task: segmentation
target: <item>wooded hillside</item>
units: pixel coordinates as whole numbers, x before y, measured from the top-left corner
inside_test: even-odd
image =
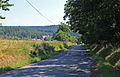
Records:
[[[0,35],[4,36],[3,37],[3,38],[8,39],[20,39],[31,38],[42,39],[42,36],[45,35],[54,36],[55,31],[56,32],[58,25],[52,25],[50,26],[1,26],[0,29]]]

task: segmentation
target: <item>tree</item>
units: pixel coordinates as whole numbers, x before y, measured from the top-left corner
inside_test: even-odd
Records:
[[[69,26],[63,23],[62,22],[60,26],[59,26],[55,35],[55,39],[61,41],[70,41],[70,39],[71,35],[69,34],[70,32]]]
[[[89,44],[105,42],[110,43],[117,43],[119,42],[120,44],[120,41],[118,41],[120,38],[120,0],[100,0],[102,1],[94,0],[68,0],[65,5],[65,14],[64,19],[68,18],[68,24],[72,25],[70,27],[73,31],[78,32],[83,35],[82,36],[81,38],[85,40],[84,41],[85,43],[89,43]]]
[[[71,31],[69,27],[69,26],[64,23],[61,23],[59,27],[58,28],[56,33],[58,33],[60,30],[64,32],[69,33]]]
[[[65,39],[64,35],[65,37],[65,35],[63,31],[59,30],[60,31],[55,34],[55,39],[61,41],[65,41],[64,37]]]
[[[55,38],[56,40],[63,41],[72,41],[70,39],[71,35],[69,33],[63,32],[61,29],[57,34],[56,32]]]
[[[0,0],[0,10],[8,11],[11,10],[7,7],[13,6],[13,4],[9,4],[9,2],[8,4],[9,0]],[[5,17],[2,17],[0,14],[0,19],[5,19]]]
[[[51,29],[53,28],[49,29],[50,27],[51,26],[45,27],[19,27],[13,26],[15,27],[7,26],[0,26],[0,36],[1,34],[4,38],[4,36],[7,37],[8,36],[13,37],[17,37],[21,39],[30,38],[42,39],[42,36],[47,35],[49,35],[50,36],[49,41],[51,37],[53,34],[55,34],[57,27],[59,26],[53,26],[56,27],[56,28]]]

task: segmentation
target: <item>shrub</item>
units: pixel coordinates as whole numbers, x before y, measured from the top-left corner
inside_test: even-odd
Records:
[[[11,70],[12,68],[8,66],[4,67],[0,67],[0,73],[4,73],[3,72]]]

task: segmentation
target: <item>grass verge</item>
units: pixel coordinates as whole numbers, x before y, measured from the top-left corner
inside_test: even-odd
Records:
[[[112,65],[113,64],[111,64],[102,57],[96,54],[96,53],[92,51],[90,52],[96,62],[98,69],[100,73],[101,77],[120,77],[120,71],[115,70]]]
[[[35,62],[40,61],[44,59],[46,59],[59,53],[60,53],[70,47],[74,45],[75,45],[75,44],[68,42],[66,42],[64,46],[63,42],[59,42],[55,41],[51,42],[39,41],[23,40],[0,40],[0,73],[3,73],[12,69],[14,69],[18,67],[20,67],[24,65],[30,64]]]

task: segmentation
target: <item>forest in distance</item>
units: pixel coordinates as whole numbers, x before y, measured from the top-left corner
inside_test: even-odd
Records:
[[[1,26],[0,29],[0,35],[4,36],[3,37],[3,38],[8,39],[20,39],[31,38],[42,39],[42,36],[45,35],[53,36],[53,35],[55,32],[58,26],[57,25],[55,26]]]
[[[94,70],[92,71],[98,75],[89,77],[120,77],[120,0],[71,0],[67,0],[65,4],[64,5],[64,16],[62,17],[65,23],[57,23],[61,25],[38,26],[1,26],[3,22],[0,22],[0,55],[1,53],[0,57],[0,74],[10,70],[11,69],[24,65],[29,64],[46,59],[57,54],[62,52],[66,50],[70,47],[78,44],[86,46],[84,48],[88,51],[84,51],[86,56],[86,53],[90,55],[92,60],[93,60],[93,64],[90,60],[90,67]],[[17,7],[13,5],[15,4],[9,4],[9,0],[1,0],[0,3],[0,7],[2,11],[10,11],[9,6]],[[41,15],[41,13],[28,0],[26,0],[33,8],[34,9]],[[42,16],[47,20],[52,23],[52,20],[47,19],[48,15],[47,17],[44,13]],[[5,19],[6,21],[7,16],[1,15],[0,14],[0,19]],[[81,77],[81,71],[77,71],[80,75]],[[83,58],[79,56],[79,59],[83,60]],[[37,0],[40,1],[46,1],[44,0]],[[58,11],[61,8],[57,8]],[[52,16],[51,14],[48,16]],[[55,16],[56,14],[52,15]],[[32,40],[35,39],[35,41]],[[60,0],[63,1],[65,0]],[[47,12],[50,13],[52,12]],[[19,24],[21,23],[16,23]],[[40,40],[42,41],[37,41]],[[75,63],[78,64],[80,63]]]
[[[55,31],[56,32],[59,25],[52,25],[48,26],[0,26],[0,38],[3,39],[16,40],[31,39],[44,39],[43,36],[48,36],[52,39],[50,40],[54,40],[55,35]],[[71,30],[70,34],[74,36],[75,36],[79,33],[73,33]]]

